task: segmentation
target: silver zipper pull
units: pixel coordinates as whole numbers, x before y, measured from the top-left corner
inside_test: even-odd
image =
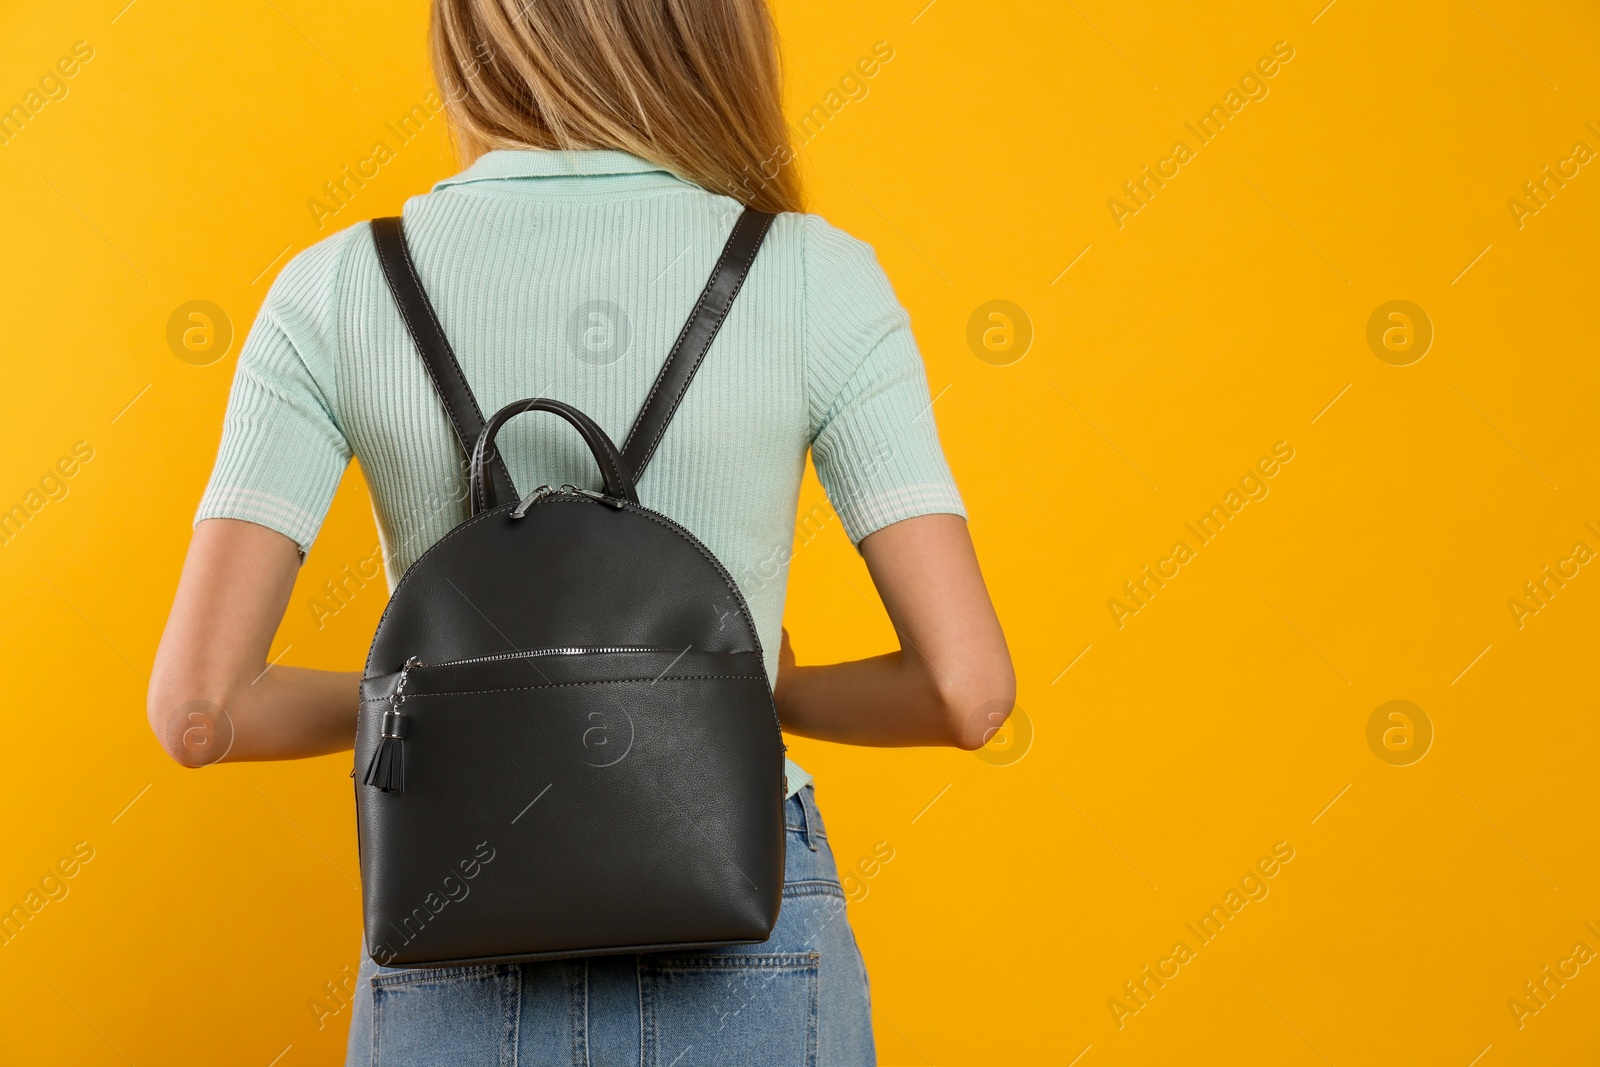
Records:
[[[563,490],[590,498],[618,509],[625,507],[625,501],[594,491],[573,486],[565,485]]]
[[[524,516],[530,507],[557,491],[551,486],[547,484],[538,487],[520,501],[518,505],[511,513],[512,519],[518,519]]]

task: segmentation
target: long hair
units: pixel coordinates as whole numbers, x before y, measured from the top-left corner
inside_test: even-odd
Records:
[[[618,149],[651,161],[702,187],[766,211],[801,211],[801,193],[789,131],[781,112],[781,76],[774,29],[765,0],[433,0],[430,36],[431,58],[458,150],[469,161],[494,148]]]

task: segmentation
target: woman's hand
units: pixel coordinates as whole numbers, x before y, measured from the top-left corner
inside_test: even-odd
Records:
[[[147,700],[148,720],[163,748],[179,763],[193,768],[221,761],[292,759],[340,751],[353,746],[359,699],[359,672],[331,672],[267,664],[267,655],[286,608],[300,564],[298,548],[290,538],[257,524],[231,519],[209,519],[197,524],[169,619],[155,658]]]
[[[866,537],[859,546],[902,646],[897,653],[828,666],[796,666],[787,631],[783,631],[775,696],[783,729],[796,734],[850,744],[887,746],[950,745],[966,749],[980,748],[1003,724],[1015,701],[1015,676],[1003,633],[984,584],[964,519],[942,514],[918,517],[890,525]]]

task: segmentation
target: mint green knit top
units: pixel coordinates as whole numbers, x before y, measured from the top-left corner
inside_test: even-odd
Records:
[[[939,445],[925,374],[908,321],[871,249],[813,215],[783,214],[775,220],[741,292],[638,487],[640,501],[690,529],[728,567],[749,605],[774,680],[799,487],[808,450],[843,529],[854,542],[891,523],[928,513],[965,513]],[[741,207],[625,152],[501,150],[404,205],[405,230],[424,285],[485,415],[521,397],[545,396],[573,403],[621,443],[732,227]],[[463,454],[384,282],[367,224],[361,222],[297,254],[276,279],[239,356],[215,467],[195,519],[235,518],[270,527],[309,551],[349,461],[358,458],[370,489],[390,587],[419,556],[469,514]],[[496,442],[521,493],[544,484],[600,488],[594,461],[574,431],[558,418],[530,413],[508,423]],[[809,779],[790,763],[790,793]]]

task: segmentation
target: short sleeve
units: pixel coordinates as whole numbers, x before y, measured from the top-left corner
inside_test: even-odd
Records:
[[[335,415],[335,359],[338,265],[351,231],[346,231],[303,252],[289,263],[274,283],[242,349],[233,379],[217,460],[194,521],[214,518],[242,519],[273,529],[293,539],[304,555],[314,541],[353,452]]]
[[[812,430],[812,457],[819,478],[853,543],[892,523],[927,514],[967,514],[939,443],[924,367],[909,322],[871,248],[813,216],[806,217],[805,253],[807,386]]]

